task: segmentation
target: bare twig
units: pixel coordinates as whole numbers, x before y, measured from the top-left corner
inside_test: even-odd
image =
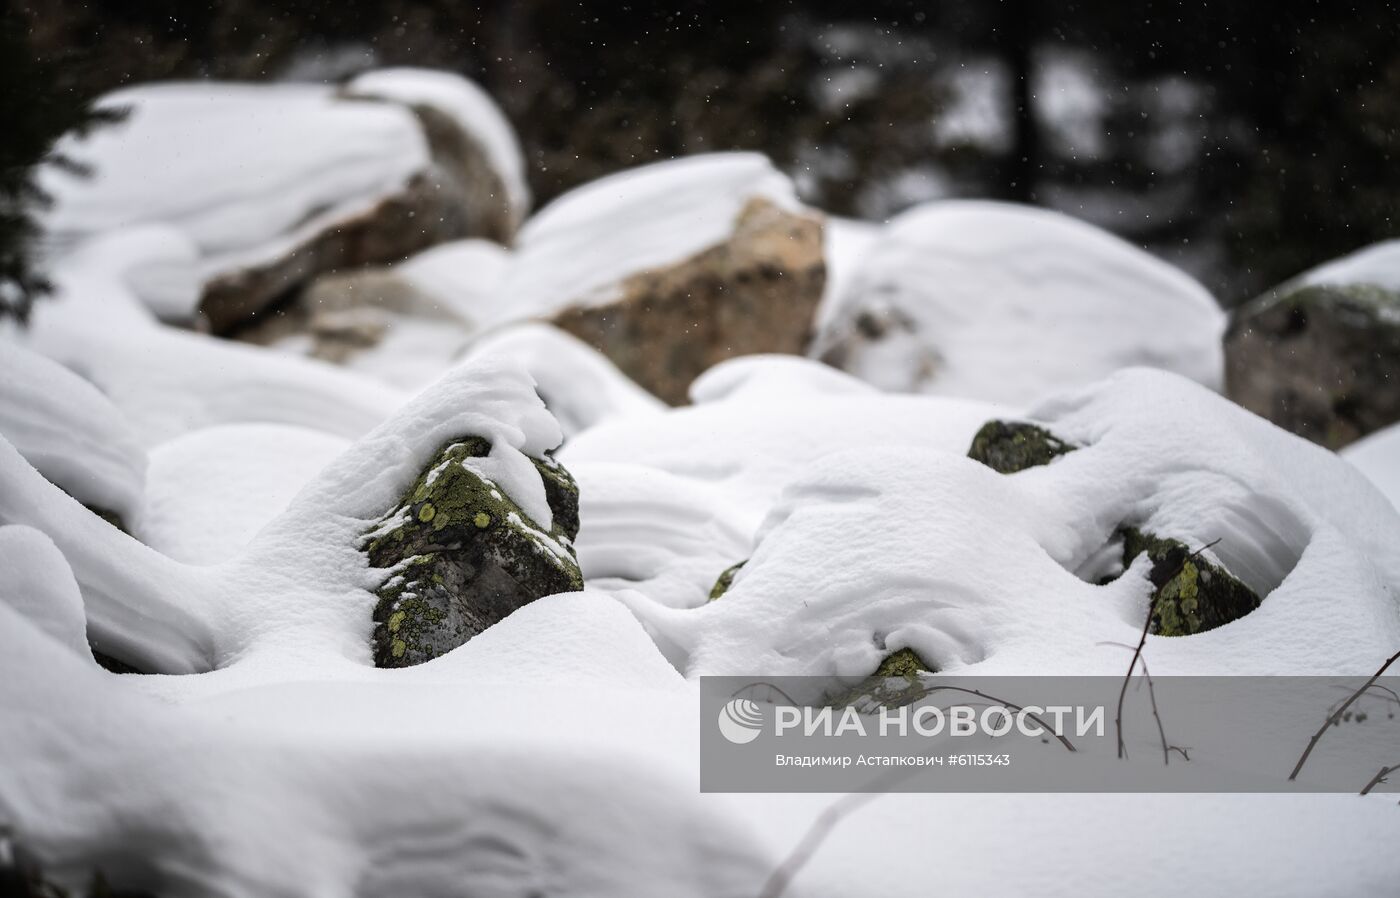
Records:
[[[1365,796],[1370,792],[1378,785],[1387,782],[1386,778],[1390,773],[1400,770],[1400,764],[1382,767],[1360,792],[1360,795]]]
[[[926,697],[937,691],[950,691],[973,695],[994,702],[1003,707],[1018,712],[1026,711],[1023,707],[977,689],[948,685],[938,685],[923,688],[914,700]],[[1057,732],[1042,718],[1038,715],[1027,712],[1026,716],[1043,729],[1049,731],[1069,752],[1077,752],[1077,748],[1068,738]]]
[[[828,807],[819,815],[787,858],[772,873],[760,893],[760,898],[778,898],[786,892],[796,874],[806,865],[837,824],[864,805],[885,794],[886,781],[893,782],[908,776],[908,771],[900,771],[894,775],[888,775],[876,781],[883,784],[867,792],[847,794]]]
[[[1399,650],[1385,661],[1362,687],[1358,689],[1333,713],[1326,720],[1311,738],[1306,748],[1301,755],[1288,778],[1290,782],[1295,780],[1317,744],[1328,728],[1338,721],[1351,705],[1362,695],[1367,692],[1394,662],[1400,658]]]
[[[1155,697],[1155,686],[1145,656],[1140,656],[1139,661],[1142,666],[1144,677],[1148,690],[1152,709],[1159,733],[1159,737],[1164,759],[1164,765],[1169,765],[1170,751],[1177,751],[1185,760],[1189,761],[1189,747],[1183,747],[1172,745],[1167,740],[1163,723]],[[1096,644],[1119,647],[1132,650],[1134,646],[1114,641],[1104,641]]]
[[[870,791],[847,794],[824,810],[812,824],[792,852],[772,873],[760,893],[760,898],[780,898],[787,890],[796,874],[805,866],[839,822],[861,807],[879,797],[891,786],[913,775],[912,771],[897,771],[875,780]],[[936,692],[947,691],[973,695],[1015,712],[1025,712],[1024,707],[973,688],[950,685],[923,686],[915,700],[926,697]],[[1077,748],[1068,738],[1057,732],[1037,714],[1027,713],[1027,717],[1052,734],[1069,752],[1077,752]],[[765,685],[777,689],[769,683],[751,685]]]
[[[1126,747],[1123,735],[1122,716],[1128,685],[1142,656],[1153,617],[1162,589],[1184,569],[1185,565],[1196,558],[1203,552],[1221,541],[1217,539],[1188,554],[1178,548],[1154,564],[1148,576],[1154,588],[1148,606],[1140,637],[1121,688],[1116,710],[1115,723],[1117,735],[1117,757],[1126,758]]]

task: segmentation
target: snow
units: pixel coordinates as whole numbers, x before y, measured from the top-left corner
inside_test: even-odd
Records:
[[[841,366],[885,390],[926,392],[1023,405],[1056,390],[1084,385],[1126,366],[1147,365],[1175,371],[1216,389],[1222,380],[1223,358],[1220,343],[1226,319],[1209,294],[1190,277],[1105,232],[1054,212],[984,201],[948,201],[921,206],[892,220],[864,261],[813,348],[817,355],[847,347]],[[860,336],[866,315],[884,322],[884,338],[872,341]]]
[[[39,472],[85,504],[117,513],[129,524],[141,515],[146,476],[146,456],[135,435],[116,408],[92,385],[67,369],[18,345],[5,345],[0,353],[0,431]]]
[[[953,410],[931,399],[905,399],[930,406],[919,418],[929,439],[870,434],[849,414],[852,438],[804,467],[788,452],[793,471],[755,536],[752,556],[722,600],[695,611],[679,612],[633,596],[626,600],[664,644],[683,650],[686,675],[753,673],[863,677],[890,651],[909,646],[940,670],[994,675],[1120,672],[1122,652],[1104,642],[1135,643],[1148,587],[1141,558],[1131,573],[1101,587],[1075,575],[1128,523],[1199,546],[1221,538],[1207,554],[1268,598],[1258,611],[1228,626],[1187,639],[1149,639],[1154,674],[1253,675],[1367,673],[1400,642],[1395,583],[1400,582],[1399,515],[1358,473],[1327,451],[1287,434],[1190,382],[1162,372],[1132,370],[1033,410],[1030,417],[1084,447],[1044,467],[1005,477],[965,457],[967,431],[951,441]],[[566,461],[588,443],[582,439],[565,451]],[[647,461],[646,446],[631,458]]]
[[[209,82],[171,83],[127,87],[103,97],[99,106],[129,109],[127,121],[81,137],[65,136],[55,149],[93,168],[93,177],[79,178],[55,168],[43,171],[39,184],[56,200],[44,223],[56,244],[67,246],[91,236],[142,225],[165,225],[187,238],[197,250],[200,281],[282,252],[329,223],[368,209],[428,166],[428,149],[412,112],[391,104],[343,102],[330,87],[308,85],[249,85]],[[157,289],[151,304],[167,316],[189,317],[195,307],[180,308]]]
[[[511,359],[528,369],[547,406],[558,421],[566,439],[608,419],[643,418],[661,411],[666,405],[633,382],[605,357],[573,336],[548,325],[527,323],[512,326],[492,333],[474,343],[466,355],[466,360],[489,358]]]
[[[259,422],[295,424],[349,438],[361,436],[404,402],[404,395],[375,381],[324,363],[272,353],[250,346],[157,324],[128,286],[129,272],[145,268],[152,254],[161,259],[165,244],[150,239],[151,230],[142,228],[105,235],[82,243],[55,273],[56,294],[36,307],[25,341],[29,347],[85,377],[123,414],[141,446],[151,447],[186,432],[220,424]]]
[[[826,279],[821,306],[818,311],[816,325],[819,331],[829,325],[838,308],[839,301],[850,288],[850,282],[859,270],[864,259],[878,243],[881,232],[880,226],[867,222],[829,215],[825,220],[823,232]]]
[[[694,480],[713,496],[725,498],[732,512],[731,524],[751,534],[796,468],[830,453],[834,442],[842,447],[919,446],[965,454],[977,429],[989,419],[1005,415],[1005,409],[983,403],[927,397],[879,394],[853,378],[814,362],[797,358],[758,356],[725,361],[705,374],[691,387],[697,405],[669,410],[658,418],[623,418],[591,428],[565,445],[558,457],[571,470],[581,462],[630,462]],[[587,552],[589,521],[584,522],[578,539],[581,556]],[[713,575],[705,585],[706,593],[715,580]]]
[[[832,326],[869,300],[894,303],[924,327],[912,352],[937,352],[935,377],[913,385],[892,354],[867,348],[856,377],[806,358],[755,355],[721,363],[691,385],[692,406],[665,408],[579,340],[527,319],[718,242],[751,195],[791,204],[790,185],[759,156],[733,153],[650,166],[576,190],[526,224],[517,255],[469,241],[439,248],[393,268],[440,305],[360,362],[381,376],[422,346],[412,327],[451,326],[453,340],[475,335],[464,357],[422,359],[411,395],[363,373],[172,328],[155,320],[195,301],[212,239],[228,253],[284,235],[286,224],[237,213],[235,165],[198,185],[205,206],[101,176],[86,199],[65,198],[73,240],[56,259],[57,296],[36,305],[32,326],[0,344],[0,822],[65,885],[85,887],[97,862],[121,886],[174,894],[752,896],[834,797],[699,793],[696,676],[719,673],[863,675],[905,645],[946,671],[992,674],[1121,674],[1140,629],[1148,592],[1144,558],[1104,586],[1096,578],[1122,524],[1192,543],[1266,597],[1259,610],[1207,634],[1147,640],[1153,674],[1368,674],[1400,644],[1400,512],[1396,508],[1396,428],[1333,455],[1216,396],[1222,317],[1198,285],[1100,233],[1053,215],[991,204],[937,203],[880,228],[835,219],[827,225]],[[1400,875],[1394,796],[1088,795],[881,795],[838,824],[787,893],[795,898],[961,893],[1178,896],[1382,894]],[[581,485],[578,555],[589,589],[538,599],[445,656],[407,670],[376,670],[368,647],[380,570],[369,569],[361,543],[445,443],[471,433],[492,441],[491,456],[467,461],[544,528],[552,519],[534,458],[554,450]],[[965,457],[974,433],[991,418],[1032,420],[1081,447],[1045,466],[1003,476]],[[138,105],[169,110],[212,91],[216,123],[232,99],[210,84]],[[96,667],[89,646],[162,675],[113,676]],[[92,514],[78,500],[129,513],[134,539]],[[449,108],[416,72],[389,84]],[[746,560],[725,596],[706,601],[717,576]],[[127,219],[94,197],[128,196]],[[190,159],[152,183],[175,187]]]
[[[517,257],[501,293],[508,298],[511,317],[545,316],[570,304],[602,304],[613,298],[613,289],[629,275],[679,262],[728,238],[743,207],[752,198],[763,198],[785,209],[799,208],[792,183],[763,156],[755,153],[711,153],[647,165],[586,184],[553,201],[527,221],[517,237]]]
[[[498,288],[506,275],[511,259],[511,252],[493,242],[481,239],[467,239],[437,245],[392,267],[395,273],[438,301],[441,306],[469,325],[497,318],[497,304],[503,300]]]
[[[1361,471],[1396,507],[1400,509],[1400,425],[1392,425],[1342,449],[1339,454]]]
[[[375,70],[355,77],[345,86],[349,96],[382,98],[405,104],[426,106],[439,110],[459,125],[461,129],[479,143],[494,170],[499,176],[507,193],[509,207],[522,216],[530,203],[523,155],[513,129],[499,108],[487,93],[474,83],[454,74],[426,69],[405,67]]]
[[[36,529],[22,526],[0,526],[0,606],[7,606],[59,644],[88,660],[92,658],[87,639],[83,603],[79,588],[60,551],[48,537]]]
[[[1313,285],[1324,284],[1340,285],[1355,284],[1371,284],[1393,291],[1400,291],[1400,240],[1391,240],[1378,243],[1305,272],[1294,283]]]
[[[191,564],[215,564],[234,558],[266,524],[282,513],[299,490],[348,446],[347,440],[305,428],[288,425],[255,423],[215,426],[194,431],[157,446],[151,452],[146,496],[150,511],[145,524],[134,531],[140,541],[175,560]]]

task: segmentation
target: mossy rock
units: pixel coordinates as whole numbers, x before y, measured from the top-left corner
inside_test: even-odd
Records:
[[[923,697],[925,693],[922,675],[936,672],[935,668],[923,660],[912,648],[902,648],[886,656],[871,675],[855,687],[835,692],[827,697],[826,704],[835,707],[856,706],[860,711],[874,710],[881,707],[894,708],[909,704]]]
[[[714,601],[726,593],[732,585],[734,579],[738,572],[747,563],[747,559],[735,564],[724,570],[718,577],[709,594],[709,601]]]
[[[1035,466],[1047,464],[1055,458],[1073,451],[1076,447],[1060,439],[1041,427],[1028,423],[993,420],[986,423],[975,435],[967,456],[1003,474],[1011,474]]]
[[[470,437],[448,443],[435,456],[400,503],[369,532],[365,549],[371,566],[393,571],[376,591],[379,599],[375,609],[374,658],[378,667],[403,667],[422,663],[454,649],[524,605],[543,596],[583,589],[583,579],[572,544],[578,529],[578,488],[566,470],[551,458],[535,459],[554,520],[551,530],[543,530],[504,491],[461,464],[465,459],[486,457],[492,447],[485,439]]]
[[[1150,630],[1154,634],[1166,636],[1185,636],[1207,631],[1241,618],[1259,606],[1262,600],[1248,587],[1224,569],[1200,557],[1190,558],[1191,548],[1181,541],[1159,537],[1130,527],[1123,531],[1123,562],[1125,570],[1139,554],[1145,552],[1154,563],[1161,562],[1175,550],[1188,557],[1178,573],[1158,589]]]

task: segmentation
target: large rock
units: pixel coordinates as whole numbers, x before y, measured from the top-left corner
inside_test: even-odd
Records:
[[[1400,419],[1400,241],[1392,241],[1316,269],[1237,309],[1226,337],[1226,392],[1233,400],[1282,427],[1334,450]]]
[[[1158,536],[1132,527],[1123,529],[1123,566],[1128,567],[1139,554],[1146,553],[1155,570],[1161,570],[1165,579],[1156,589],[1149,631],[1162,636],[1186,636],[1208,631],[1243,617],[1259,607],[1261,598],[1222,566],[1209,560],[1182,541]]]
[[[58,171],[44,172],[43,184],[56,200],[45,221],[58,246],[100,233],[153,224],[169,227],[189,242],[194,285],[177,297],[165,283],[132,285],[140,297],[164,318],[190,320],[200,317],[215,333],[235,332],[257,313],[325,271],[391,262],[448,239],[477,235],[508,242],[527,205],[517,148],[503,117],[476,88],[456,77],[402,69],[364,75],[343,91],[323,86],[172,83],[127,88],[102,99],[103,104],[128,108],[127,121],[84,137],[64,137],[61,151],[94,167],[95,177],[75,180]]]
[[[1057,457],[1072,451],[1077,448],[1040,427],[1029,423],[992,420],[982,427],[974,437],[968,456],[1003,474],[1015,473],[1028,468],[1047,464]]]
[[[475,84],[452,73],[415,68],[396,68],[367,72],[347,83],[344,95],[353,98],[375,99],[408,105],[420,119],[434,162],[432,173],[444,191],[459,198],[459,207],[467,219],[467,233],[509,245],[528,211],[530,195],[525,176],[524,157],[512,127],[488,94]]]
[[[546,595],[583,589],[583,580],[572,545],[578,530],[578,490],[568,472],[549,458],[533,460],[543,482],[553,521],[546,532],[509,495],[463,462],[488,456],[491,444],[481,438],[467,437],[444,446],[398,505],[369,534],[366,549],[371,566],[393,571],[379,588],[375,612],[374,659],[379,667],[403,667],[425,662],[454,649],[524,605]]]
[[[492,316],[498,297],[497,289],[509,263],[510,252],[499,245],[479,238],[443,243],[397,264],[324,273],[316,277],[297,297],[238,333],[242,340],[362,370],[396,385],[416,389],[435,378],[461,356],[479,322]]]
[[[791,184],[762,157],[751,154],[717,154],[662,163],[595,182],[565,196],[539,214],[521,233],[518,257],[503,292],[512,303],[506,314],[543,318],[604,353],[628,376],[669,403],[684,403],[690,383],[711,365],[735,356],[760,353],[803,354],[809,343],[825,282],[822,220],[796,203]]]
[[[1219,341],[1226,320],[1209,292],[1184,273],[1098,228],[1048,210],[985,201],[940,201],[918,206],[892,220],[869,249],[861,253],[839,296],[833,297],[812,350],[815,356],[887,391],[927,393],[1023,405],[1056,390],[1082,387],[1123,367],[1142,365],[1173,371],[1216,389],[1223,373]]]

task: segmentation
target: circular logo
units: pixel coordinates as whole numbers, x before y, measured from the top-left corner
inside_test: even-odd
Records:
[[[736,744],[746,744],[757,738],[762,729],[763,715],[762,708],[756,703],[748,699],[740,698],[733,698],[722,707],[718,719],[720,732],[730,742]]]

